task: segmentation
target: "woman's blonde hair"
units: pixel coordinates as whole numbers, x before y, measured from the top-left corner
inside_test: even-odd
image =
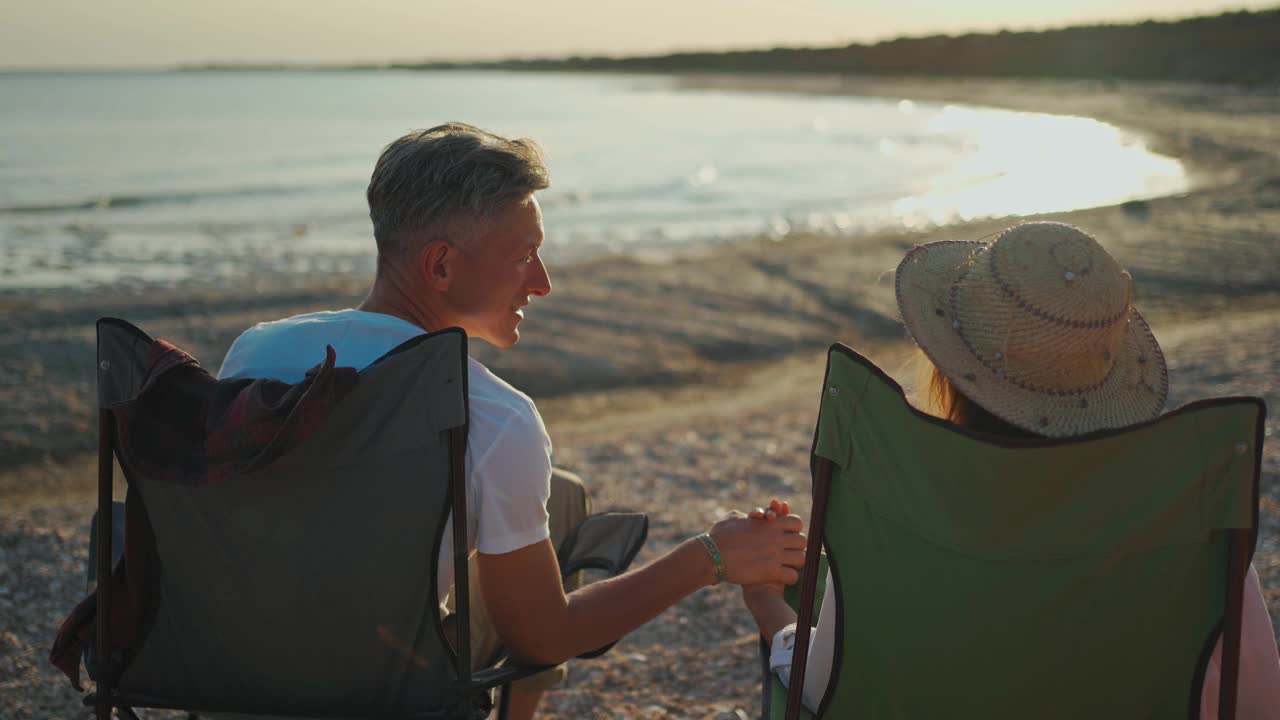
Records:
[[[926,412],[964,428],[1003,436],[1018,437],[1037,437],[1037,435],[1008,423],[988,411],[959,391],[956,387],[929,359],[922,350],[917,349],[916,363],[919,369],[918,400]]]

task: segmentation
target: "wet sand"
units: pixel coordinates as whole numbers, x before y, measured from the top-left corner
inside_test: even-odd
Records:
[[[582,474],[591,485],[597,507],[649,510],[653,526],[642,561],[699,531],[728,509],[752,506],[771,495],[788,496],[807,513],[807,458],[827,345],[839,340],[868,355],[907,384],[909,349],[892,298],[892,270],[907,248],[930,240],[982,238],[1012,223],[1009,218],[853,237],[790,236],[780,240],[748,239],[665,260],[609,258],[552,270],[556,292],[529,307],[520,346],[500,354],[480,345],[475,354],[538,400],[556,446],[557,462]],[[1093,233],[1134,274],[1138,304],[1164,348],[1170,364],[1171,408],[1196,398],[1226,394],[1262,395],[1273,409],[1280,403],[1280,95],[1207,86],[1072,82],[890,80],[771,76],[692,76],[681,79],[689,88],[734,88],[765,92],[847,93],[974,104],[1095,117],[1146,134],[1152,148],[1184,160],[1197,185],[1184,195],[1044,216],[1077,224]],[[251,323],[315,309],[351,306],[364,295],[367,276],[288,277],[194,292],[148,289],[100,293],[67,291],[0,295],[0,707],[7,718],[86,716],[75,693],[43,659],[57,623],[81,593],[85,529],[93,501],[93,320],[102,314],[124,317],[216,365],[232,339]],[[714,588],[697,593],[623,641],[604,659],[574,664],[568,684],[548,697],[547,717],[734,717],[757,714],[759,680],[754,627],[732,588]],[[1274,620],[1280,618],[1280,453],[1269,438],[1262,482],[1262,529],[1256,558]]]

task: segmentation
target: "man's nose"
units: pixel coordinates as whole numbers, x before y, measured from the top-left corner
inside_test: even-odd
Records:
[[[552,291],[552,286],[547,269],[541,257],[537,257],[536,266],[529,279],[528,294],[541,297],[548,295]]]

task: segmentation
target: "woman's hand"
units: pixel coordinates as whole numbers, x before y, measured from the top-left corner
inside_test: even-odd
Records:
[[[775,498],[770,501],[769,509],[758,507],[752,510],[748,515],[749,518],[771,520],[781,516],[786,516],[790,514],[789,503]]]

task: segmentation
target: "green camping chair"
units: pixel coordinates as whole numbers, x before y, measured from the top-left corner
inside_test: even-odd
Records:
[[[970,433],[912,408],[899,385],[871,362],[841,344],[831,348],[812,457],[814,489],[806,564],[800,585],[789,594],[801,628],[813,626],[822,593],[818,588],[828,561],[836,590],[836,636],[831,678],[817,716],[841,718],[1197,718],[1204,670],[1217,639],[1223,637],[1221,718],[1233,718],[1244,578],[1255,546],[1265,404],[1257,397],[1223,398],[1196,402],[1140,426],[1064,440],[1010,440]],[[765,670],[764,715],[770,718],[812,717],[800,704],[810,634],[799,632],[788,690]]]
[[[156,469],[193,462],[188,456],[141,460],[117,434],[131,431],[112,411],[134,401],[166,425],[188,423],[205,408],[148,396],[157,343],[124,320],[98,321],[100,436],[98,499],[91,553],[91,577],[114,579],[96,583],[92,598],[85,663],[98,687],[86,700],[104,720],[115,707],[128,718],[135,707],[180,709],[193,712],[305,717],[473,718],[489,714],[491,690],[543,669],[508,665],[471,671],[465,523],[453,523],[457,635],[448,639],[439,615],[436,566],[448,516],[465,517],[464,464],[467,426],[466,335],[456,328],[411,339],[360,373],[345,369],[351,388],[296,445],[268,462],[206,482],[177,483]],[[582,523],[558,551],[564,576],[589,568],[615,575],[627,567],[645,540],[648,519],[637,513],[601,513]],[[122,544],[127,562],[142,558],[148,575],[141,597],[119,591],[136,567],[117,564]],[[129,523],[112,497],[113,457],[118,457],[128,483]],[[113,636],[117,616],[136,611],[145,605],[143,629],[136,639]],[[73,680],[79,675],[78,658],[72,657]]]

